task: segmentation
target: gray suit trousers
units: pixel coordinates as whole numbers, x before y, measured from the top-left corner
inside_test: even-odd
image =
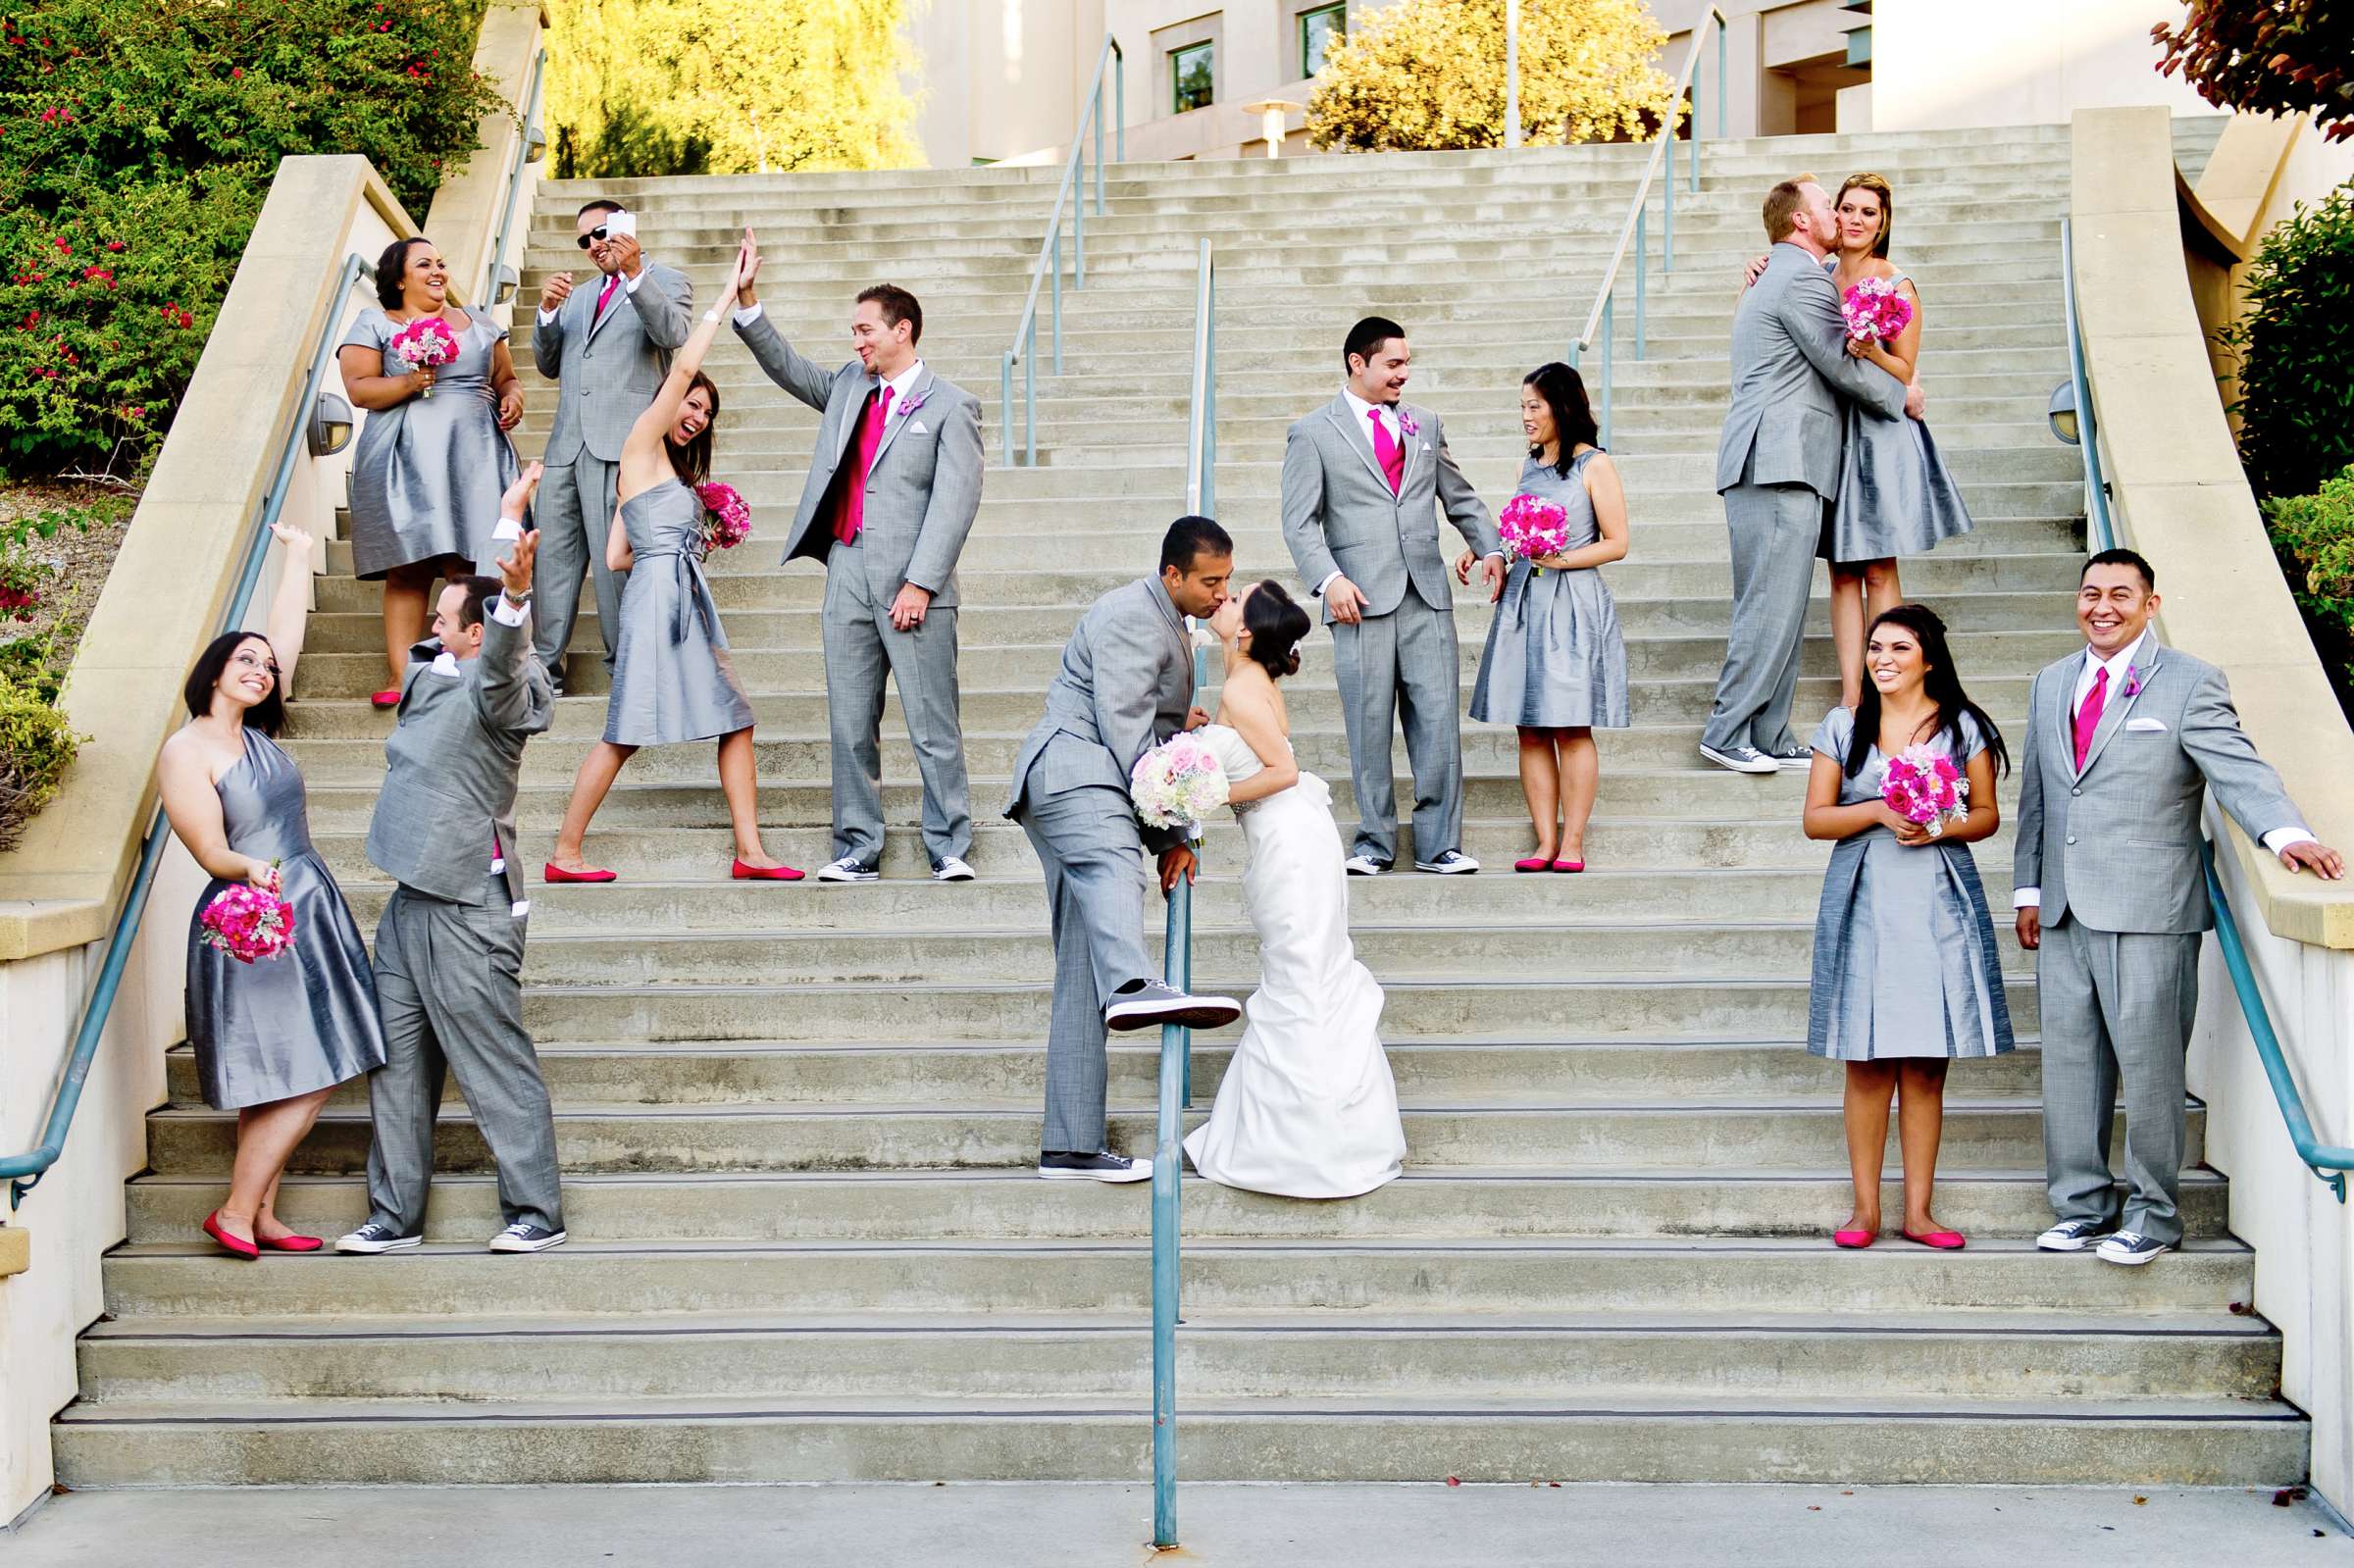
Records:
[[[2044,928],[2038,960],[2045,1141],[2050,1200],[2058,1220],[2119,1221],[2121,1204],[2108,1162],[2120,1079],[2124,1090],[2127,1193],[2123,1198],[2122,1228],[2173,1244],[2180,1241],[2179,1174],[2186,1144],[2185,1053],[2197,1000],[2199,934],[2103,933],[2065,914],[2058,925]]]
[[[614,572],[606,565],[606,542],[617,503],[618,465],[598,459],[583,445],[573,463],[548,466],[538,494],[537,517],[541,535],[534,576],[535,647],[543,665],[562,687],[562,656],[573,634],[585,580],[592,576],[607,671],[614,664],[621,596],[627,574]]]
[[[970,855],[972,834],[969,782],[961,743],[956,610],[934,605],[919,628],[904,632],[892,627],[889,600],[872,601],[859,545],[836,543],[829,558],[822,626],[830,722],[834,854],[879,864],[885,840],[879,742],[887,672],[896,683],[923,787],[922,833],[929,860]]]
[[[1813,488],[1795,484],[1763,485],[1740,483],[1722,492],[1730,540],[1733,609],[1728,646],[1703,741],[1717,749],[1750,745],[1769,756],[1797,745],[1789,726],[1816,558],[1826,505]]]
[[[1026,793],[1016,814],[1044,868],[1056,964],[1048,1051],[1043,1151],[1094,1153],[1105,1145],[1106,1030],[1102,1012],[1113,994],[1137,981],[1157,979],[1143,946],[1143,843],[1127,792],[1099,784],[1048,794]]]
[[[1335,673],[1341,693],[1359,821],[1352,851],[1386,866],[1398,858],[1391,738],[1394,720],[1402,720],[1415,793],[1413,813],[1414,858],[1425,862],[1461,843],[1462,792],[1459,656],[1453,614],[1430,607],[1410,590],[1392,614],[1363,617],[1356,626],[1333,623]]]
[[[486,903],[460,904],[397,886],[379,923],[375,951],[377,991],[386,1038],[387,1062],[368,1077],[373,1138],[368,1164],[370,1219],[404,1236],[422,1233],[434,1165],[435,1132],[446,1069],[454,1072],[481,1138],[496,1163],[498,1196],[506,1221],[562,1230],[559,1169],[550,1102],[523,1018],[520,977],[528,921],[512,916],[506,883],[491,877]]]

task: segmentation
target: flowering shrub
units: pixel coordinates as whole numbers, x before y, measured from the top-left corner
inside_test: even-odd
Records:
[[[363,153],[413,214],[421,217],[433,191],[477,146],[477,121],[499,102],[492,87],[470,69],[482,4],[434,0],[33,0],[11,13],[0,0],[0,470],[24,475],[77,464],[143,470],[162,441],[281,157],[308,153]]]
[[[0,672],[0,853],[16,846],[26,823],[57,794],[63,775],[77,753],[78,739],[68,721],[40,692],[23,685],[11,675]]]

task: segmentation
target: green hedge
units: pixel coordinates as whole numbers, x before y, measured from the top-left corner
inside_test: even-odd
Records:
[[[0,472],[24,475],[79,467],[137,474],[150,463],[190,378],[280,158],[308,152],[367,155],[410,212],[421,217],[435,186],[477,148],[477,121],[499,100],[471,67],[483,0],[39,0],[0,15]]]
[[[2299,203],[2293,217],[2268,232],[2246,277],[2248,315],[2219,335],[2237,355],[2240,383],[2240,453],[2258,497],[2309,495],[2354,461],[2354,181],[2335,189],[2317,207]]]
[[[2267,499],[2263,504],[2268,531],[2298,606],[2350,720],[2354,722],[2354,466],[2322,483],[2316,494]]]

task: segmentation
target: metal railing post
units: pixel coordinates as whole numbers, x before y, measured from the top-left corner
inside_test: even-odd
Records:
[[[1105,211],[1104,102],[1100,86],[1094,97],[1094,128],[1096,182],[1096,210],[1100,216]]]
[[[1051,235],[1052,261],[1050,269],[1051,278],[1051,312],[1053,354],[1053,373],[1059,377],[1063,372],[1061,346],[1062,320],[1060,251],[1059,228]]]
[[[1663,273],[1671,273],[1674,267],[1673,244],[1673,213],[1675,182],[1673,166],[1675,159],[1675,139],[1671,128],[1664,151],[1665,168],[1663,185]]]
[[[1124,55],[1120,50],[1115,38],[1109,43],[1113,52],[1115,161],[1125,162],[1124,61]]]
[[[1727,88],[1727,23],[1720,13],[1716,17],[1717,69],[1716,76],[1716,134],[1721,140],[1726,134],[1726,116],[1729,94]]]
[[[1014,411],[1012,395],[1012,369],[1015,356],[1014,350],[1008,349],[1001,358],[1000,382],[1000,421],[1002,435],[1003,466],[1010,468],[1013,464],[1014,444]]]
[[[1024,467],[1036,467],[1036,457],[1035,327],[1033,323],[1030,334],[1030,341],[1023,356],[1025,455]]]
[[[1646,214],[1638,213],[1636,231],[1636,262],[1635,358],[1639,363],[1646,359],[1646,327],[1647,264]]]
[[[1072,204],[1074,242],[1074,288],[1085,288],[1084,232],[1085,202],[1083,192],[1076,196]],[[1057,245],[1057,268],[1059,263]]]
[[[1601,415],[1599,423],[1604,446],[1609,447],[1612,427],[1614,349],[1614,294],[1605,298],[1601,329],[1603,357],[1601,383]]]
[[[1163,1029],[1157,1078],[1157,1130],[1151,1183],[1152,1408],[1153,1541],[1157,1547],[1177,1545],[1174,1489],[1176,1480],[1175,1334],[1180,1312],[1180,1102],[1182,1066],[1189,1053],[1186,1030],[1170,1024]],[[1182,880],[1169,896],[1163,967],[1172,985],[1178,983],[1182,953],[1191,942],[1190,887]]]

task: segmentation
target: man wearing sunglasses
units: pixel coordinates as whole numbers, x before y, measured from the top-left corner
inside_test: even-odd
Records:
[[[622,583],[606,563],[604,546],[616,505],[618,464],[624,440],[668,375],[672,352],[687,340],[692,323],[691,284],[682,272],[645,261],[635,232],[635,219],[616,201],[601,198],[583,205],[576,218],[576,243],[596,270],[577,285],[571,273],[556,274],[544,282],[532,340],[539,373],[559,382],[559,398],[544,456],[545,472],[537,518],[541,537],[535,586],[537,651],[561,694],[565,686],[563,655],[573,631],[585,578],[593,572],[605,666],[612,668]]]

